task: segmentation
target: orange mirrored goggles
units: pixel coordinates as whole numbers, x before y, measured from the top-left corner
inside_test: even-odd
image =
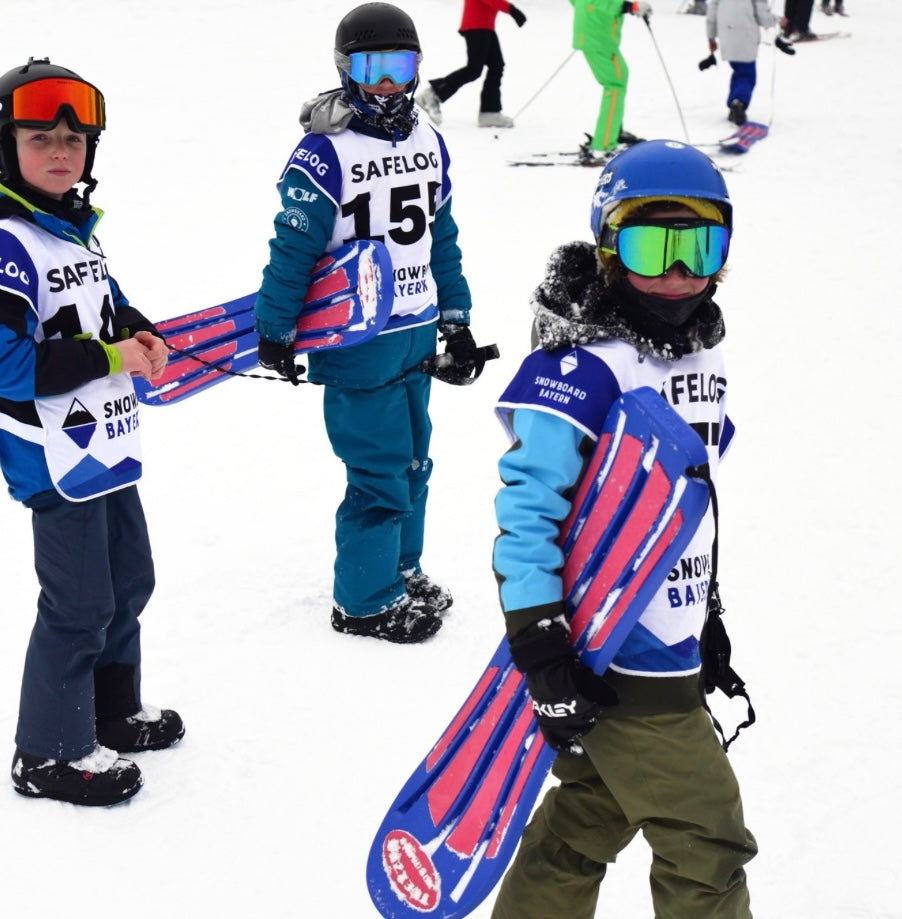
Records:
[[[88,133],[98,132],[105,128],[105,107],[103,94],[92,85],[79,80],[49,77],[18,86],[11,93],[12,122],[23,127],[43,129],[52,129],[65,112],[68,116],[71,128]]]

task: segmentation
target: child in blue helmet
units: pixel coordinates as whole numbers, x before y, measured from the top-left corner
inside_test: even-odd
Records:
[[[726,260],[732,227],[732,210],[724,180],[712,162],[694,147],[659,139],[637,144],[616,156],[604,170],[593,199],[591,223],[595,243],[570,242],[555,251],[533,301],[538,342],[498,401],[498,413],[513,443],[498,465],[504,486],[495,500],[499,529],[493,558],[513,661],[524,674],[545,740],[560,752],[552,769],[560,783],[548,792],[530,822],[497,897],[492,919],[589,919],[594,916],[601,881],[618,854],[641,830],[652,850],[651,885],[656,915],[677,919],[750,919],[744,866],[756,853],[756,842],[745,826],[737,781],[703,705],[702,629],[705,625],[715,523],[710,508],[669,579],[653,597],[602,678],[585,669],[573,654],[565,612],[558,533],[602,422],[621,393],[650,385],[700,434],[707,448],[712,479],[733,431],[724,409],[728,378],[722,352],[724,319],[713,297]]]
[[[769,8],[767,0],[709,0],[707,11],[706,26],[709,48],[712,53],[720,49],[722,59],[730,64],[731,75],[727,99],[728,119],[735,124],[742,125],[747,121],[747,112],[757,80],[757,57],[761,28],[767,29],[783,24]],[[786,44],[778,36],[778,42],[786,49]]]
[[[470,292],[462,271],[457,227],[452,215],[448,151],[437,130],[419,121],[413,99],[421,56],[415,24],[402,9],[376,1],[352,9],[337,25],[334,56],[342,85],[304,105],[300,119],[306,133],[292,154],[279,181],[282,204],[255,308],[260,363],[297,383],[293,341],[315,261],[351,239],[379,239],[391,255],[395,296],[388,324],[376,338],[359,346],[309,354],[309,380],[324,386],[324,419],[334,452],[346,464],[347,490],[336,515],[332,626],[339,632],[403,643],[417,643],[432,637],[442,625],[442,614],[451,604],[451,594],[422,571],[426,502],[432,461],[428,453],[432,427],[428,410],[431,379],[417,368],[436,353],[437,329],[465,383],[478,353],[469,328]]]
[[[131,376],[158,377],[166,366],[168,349],[152,324],[129,303],[107,271],[105,256],[94,234],[101,213],[89,205],[95,147],[106,122],[101,91],[65,68],[34,59],[0,77],[0,463],[12,497],[32,509],[35,567],[40,586],[36,621],[25,658],[12,776],[13,789],[25,796],[50,798],[82,805],[113,805],[134,796],[143,784],[139,766],[118,754],[166,748],[180,740],[185,729],[178,713],[142,704],[139,617],[154,589],[154,571],[146,524],[136,485],[141,475],[138,412]]]

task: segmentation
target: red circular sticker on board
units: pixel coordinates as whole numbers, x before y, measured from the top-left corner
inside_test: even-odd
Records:
[[[441,899],[440,880],[431,859],[416,838],[409,833],[395,829],[386,835],[382,849],[383,865],[392,888],[397,896],[415,910],[426,913],[435,909]]]

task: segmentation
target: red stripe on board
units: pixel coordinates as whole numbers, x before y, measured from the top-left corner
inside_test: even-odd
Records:
[[[314,310],[308,313],[302,313],[297,324],[297,328],[300,333],[323,331],[333,329],[344,328],[352,318],[354,310],[354,301],[349,299],[323,308]]]
[[[628,565],[643,541],[647,538],[672,490],[672,483],[660,465],[655,463],[638,497],[634,508],[607,554],[591,584],[579,604],[578,609],[571,622],[571,630],[576,637],[582,635],[591,618],[603,605],[608,594]],[[565,580],[565,590],[569,588]]]
[[[561,525],[561,535],[559,541],[560,545],[566,540],[578,516],[583,504],[606,457],[612,435],[608,432],[601,436],[590,460],[589,466],[584,473],[577,491],[572,501],[570,513]]]
[[[345,269],[333,271],[321,278],[312,282],[309,286],[305,298],[306,304],[317,300],[330,297],[340,293],[351,290],[350,280]]]
[[[167,338],[167,342],[170,346],[183,350],[223,336],[228,333],[234,332],[236,328],[235,320],[229,319],[196,329],[177,334]]]
[[[440,826],[468,780],[479,757],[483,753],[491,735],[522,683],[523,678],[519,672],[512,667],[486,713],[471,731],[467,739],[427,793],[427,802],[431,819],[436,827]]]
[[[426,772],[430,771],[437,765],[455,737],[459,734],[477,705],[482,699],[487,688],[494,683],[495,677],[498,672],[499,667],[488,667],[456,717],[448,727],[425,760]]]
[[[155,323],[154,324],[158,331],[165,331],[165,330],[204,321],[226,315],[226,309],[222,306],[217,306],[193,313]]]
[[[545,741],[540,731],[536,731],[532,744],[527,755],[524,760],[510,794],[502,809],[501,813],[490,843],[486,851],[486,858],[495,858],[506,834],[509,825],[517,809],[522,792],[533,770],[535,762],[545,746]],[[528,715],[532,718],[532,712],[527,710]]]
[[[620,596],[600,629],[587,646],[587,651],[595,651],[602,646],[631,603],[666,550],[670,546],[682,527],[683,519],[682,512],[678,510],[666,526],[659,539],[640,567],[635,573],[628,588]]]
[[[189,356],[169,364],[160,377],[152,381],[152,386],[156,388],[179,379],[186,375],[199,369],[202,365]],[[199,352],[196,356],[208,362],[216,361],[221,358],[232,357],[237,351],[237,341],[232,340]]]
[[[295,347],[295,351],[305,352],[328,346],[335,347],[341,342],[342,338],[340,334],[335,333],[318,338],[296,340]]]
[[[504,783],[520,753],[524,738],[534,723],[529,697],[524,692],[523,709],[493,760],[477,791],[459,820],[454,830],[446,840],[446,848],[466,857],[473,857],[487,825],[489,816],[493,814]]]
[[[209,379],[208,375],[203,375],[197,379],[181,385],[177,388],[162,394],[158,397],[163,403],[182,398],[188,394],[192,390],[209,383]],[[219,365],[223,370],[229,370],[232,366],[231,362]]]
[[[613,466],[591,511],[565,563],[563,578],[567,595],[578,579],[592,553],[603,536],[620,505],[624,493],[632,482],[640,464],[644,446],[641,441],[631,437],[624,437]]]

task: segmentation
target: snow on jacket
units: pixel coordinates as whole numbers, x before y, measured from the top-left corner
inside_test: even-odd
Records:
[[[496,514],[500,532],[495,544],[494,566],[510,635],[545,616],[564,600],[561,574],[564,558],[557,541],[561,524],[570,511],[570,500],[612,404],[623,392],[650,385],[699,433],[707,449],[713,479],[733,432],[725,411],[727,381],[720,342],[723,336],[719,309],[710,300],[697,311],[703,320],[692,320],[681,345],[672,348],[648,343],[642,332],[633,330],[618,307],[616,295],[599,277],[574,284],[561,276],[562,265],[573,278],[572,265],[594,266],[594,251],[588,243],[576,243],[558,250],[550,263],[548,275],[534,297],[540,346],[527,357],[497,403],[497,413],[513,444],[498,464],[504,486],[496,497]],[[710,507],[689,545],[617,653],[608,675],[622,697],[614,717],[642,710],[678,710],[698,704],[699,638],[705,619],[714,525]]]
[[[137,399],[128,373],[110,375],[111,363],[101,342],[112,343],[138,330],[154,330],[152,324],[131,306],[107,271],[105,257],[93,234],[102,212],[96,210],[79,226],[36,208],[10,189],[0,186],[0,463],[12,497],[33,507],[61,498],[79,502],[135,483],[141,474]]]
[[[462,272],[457,226],[452,215],[448,152],[442,136],[429,125],[417,124],[409,136],[400,140],[365,126],[355,116],[343,130],[331,134],[309,132],[299,141],[278,182],[283,206],[275,221],[275,237],[270,244],[270,257],[254,307],[259,335],[274,342],[292,342],[313,267],[323,253],[332,251],[351,239],[378,239],[387,246],[393,263],[394,301],[391,319],[381,334],[442,320],[468,325],[471,302],[469,288]]]
[[[761,28],[770,28],[777,25],[779,19],[769,8],[767,0],[708,0],[706,25],[708,39],[717,39],[722,59],[729,62],[752,62],[756,60]]]
[[[494,30],[497,13],[510,13],[510,3],[505,0],[464,0],[461,23],[458,31],[477,30]]]

